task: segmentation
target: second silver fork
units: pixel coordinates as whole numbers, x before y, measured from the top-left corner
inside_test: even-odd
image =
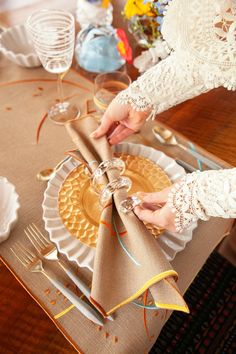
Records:
[[[90,295],[90,290],[88,286],[78,278],[77,274],[74,273],[65,263],[60,260],[58,255],[58,251],[55,245],[52,243],[45,237],[34,223],[31,223],[24,231],[25,233],[39,254],[44,258],[48,260],[57,261],[57,263],[82,292],[89,301]]]
[[[68,288],[65,287],[58,279],[47,272],[44,268],[42,260],[37,256],[32,251],[28,249],[22,244],[18,242],[13,245],[11,249],[12,252],[25,268],[32,272],[42,273],[66,298],[68,298],[75,307],[86,317],[95,323],[102,326],[104,325],[104,321],[100,314],[96,313],[98,312],[88,304],[81,299],[76,295]]]
[[[79,278],[77,274],[73,271],[63,262],[59,258],[57,247],[45,237],[42,233],[34,223],[33,223],[28,225],[28,227],[24,231],[27,236],[40,255],[44,258],[48,260],[57,261],[58,264],[68,276],[80,290],[90,302],[90,297],[91,293],[90,288]],[[107,319],[113,320],[113,316],[108,316]]]

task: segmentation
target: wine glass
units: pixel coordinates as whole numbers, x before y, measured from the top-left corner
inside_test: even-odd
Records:
[[[93,100],[94,98],[94,103],[100,112],[104,112],[110,103],[115,97],[119,92],[125,89],[130,85],[131,81],[130,77],[126,73],[118,71],[110,72],[100,74],[95,78],[94,95]]]
[[[62,79],[71,66],[74,51],[75,31],[75,23],[73,15],[66,11],[58,9],[43,9],[32,14],[27,20],[26,25],[33,43],[35,49],[46,71],[53,73],[58,75],[57,85],[59,98],[60,102],[51,107],[48,112],[49,118],[58,124],[63,124],[68,121],[78,118],[80,112],[78,108],[63,99]]]

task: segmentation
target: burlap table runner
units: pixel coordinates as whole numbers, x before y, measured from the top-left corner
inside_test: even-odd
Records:
[[[68,309],[70,305],[42,275],[29,273],[10,252],[10,247],[17,241],[22,241],[28,248],[33,249],[22,230],[31,222],[35,222],[43,231],[42,208],[43,194],[47,184],[37,181],[35,176],[43,168],[55,166],[64,156],[64,151],[75,148],[64,128],[47,121],[44,123],[39,145],[35,144],[36,129],[48,106],[48,102],[54,100],[56,92],[55,81],[51,81],[54,77],[48,75],[42,68],[29,70],[18,67],[1,59],[0,69],[0,175],[8,178],[15,186],[20,199],[19,219],[8,240],[0,245],[0,252],[1,258],[21,283],[46,312],[62,332],[78,351],[86,353],[144,353],[150,350],[171,311],[160,310],[147,312],[147,321],[149,336],[144,335],[143,310],[129,304],[116,311],[114,322],[107,321],[103,328],[99,328],[82,316],[76,308]],[[210,253],[230,227],[230,220],[212,219],[206,223],[200,223],[193,236],[193,240],[176,257],[171,266],[179,273],[178,285],[181,292],[186,290]],[[65,78],[72,83],[64,84],[65,96],[76,95],[71,99],[83,108],[87,99],[91,96],[92,85],[73,71]],[[64,280],[73,290],[73,284],[61,273],[56,264],[53,268],[59,279]],[[153,140],[144,140],[141,135],[134,135],[133,141],[156,145]],[[83,269],[79,269],[78,274],[86,281],[90,282],[90,275]],[[83,90],[79,85],[84,86],[88,91]],[[174,149],[169,153],[178,154]],[[63,316],[62,310],[66,310]],[[145,139],[149,137],[145,134]]]

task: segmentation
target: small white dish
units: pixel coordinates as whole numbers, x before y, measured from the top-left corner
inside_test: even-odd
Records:
[[[0,52],[13,62],[21,66],[28,67],[36,67],[41,65],[41,62],[36,53],[33,46],[27,33],[26,27],[23,25],[17,25],[19,26],[14,26],[3,30],[0,35]]]
[[[0,177],[0,243],[4,241],[9,237],[10,231],[14,226],[15,225],[17,220],[18,220],[18,210],[20,206],[19,201],[18,202],[19,197],[15,190],[15,189],[14,185],[9,182],[5,177]]]

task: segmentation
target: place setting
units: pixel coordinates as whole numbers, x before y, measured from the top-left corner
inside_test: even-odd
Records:
[[[63,10],[41,10],[31,15],[26,22],[24,29],[43,68],[37,68],[38,62],[29,69],[16,67],[17,81],[14,75],[0,86],[4,110],[6,136],[4,140],[8,149],[4,162],[6,166],[2,171],[7,177],[0,177],[1,204],[0,247],[1,258],[31,295],[41,306],[77,350],[89,353],[129,352],[142,353],[150,350],[166,320],[174,310],[189,313],[189,309],[183,295],[209,251],[228,229],[229,224],[225,221],[196,222],[179,234],[141,221],[135,215],[134,208],[142,203],[138,192],[157,192],[172,185],[187,173],[200,168],[220,169],[221,165],[210,157],[195,150],[187,141],[155,122],[148,122],[145,128],[123,143],[111,147],[106,137],[95,139],[90,135],[99,126],[102,116],[109,104],[119,92],[130,86],[131,80],[125,70],[97,74],[93,84],[70,68],[73,60],[75,41],[75,25],[73,15]],[[207,227],[214,236],[193,266],[192,260],[200,246],[205,244],[204,234]],[[21,100],[22,85],[24,85],[24,95],[28,105]],[[12,70],[8,69],[5,74],[7,80]],[[49,77],[48,73],[57,75],[57,79]],[[184,276],[189,266],[191,275]],[[36,132],[37,143],[31,141]],[[54,94],[56,80],[58,95]],[[18,156],[14,155],[15,148],[19,150]],[[17,105],[19,117],[15,115]],[[8,117],[13,118],[10,126]],[[62,90],[66,85],[66,95]],[[38,126],[38,116],[42,118]],[[18,169],[22,175],[15,174]]]

